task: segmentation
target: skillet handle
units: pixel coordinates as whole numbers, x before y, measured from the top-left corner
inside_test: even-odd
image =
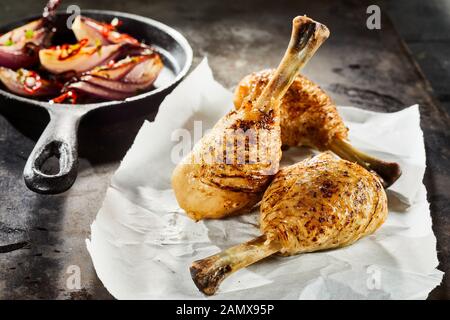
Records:
[[[61,193],[69,189],[75,181],[77,175],[78,163],[78,152],[77,131],[82,115],[74,112],[62,106],[60,109],[55,109],[49,110],[50,116],[50,121],[46,128],[39,139],[29,157],[24,169],[24,179],[28,188],[38,193],[45,194],[56,194]],[[50,157],[57,157],[59,164],[59,172],[54,174],[44,173],[41,168]]]

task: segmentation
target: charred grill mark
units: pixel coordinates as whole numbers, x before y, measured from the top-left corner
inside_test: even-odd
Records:
[[[249,130],[250,129],[263,129],[267,130],[271,129],[274,125],[275,124],[274,117],[274,110],[270,110],[269,112],[265,113],[260,113],[258,119],[254,120],[242,119],[238,119],[228,128],[235,130],[242,130],[245,132]]]
[[[208,295],[213,295],[217,290],[220,284],[226,276],[232,269],[230,265],[221,266],[216,269],[213,273],[207,273],[203,270],[208,270],[211,266],[201,261],[196,261],[190,268],[190,273],[193,280],[198,289],[202,292]]]
[[[272,178],[271,176],[255,177],[244,175],[236,175],[232,176],[224,174],[215,175],[215,177],[223,179],[234,178],[242,178],[245,183],[241,184],[246,186],[237,186],[227,185],[220,181],[216,181],[212,179],[205,180],[204,183],[216,187],[220,189],[229,191],[246,193],[251,194],[258,194],[264,191],[264,188],[271,182]]]
[[[346,138],[348,131],[338,113],[335,105],[331,98],[318,86],[306,78],[298,75],[281,101],[281,131],[283,144],[289,146],[304,145],[308,145],[320,150],[324,150],[329,149],[329,145],[333,137],[342,138]],[[248,91],[258,91],[257,89],[266,87],[266,83],[273,75],[273,70],[264,70],[247,77],[240,83],[239,88],[244,88]],[[238,99],[236,106],[238,109],[240,104]]]
[[[331,198],[338,190],[338,186],[335,184],[330,180],[324,180],[319,188],[319,189],[321,192],[323,197],[326,198]]]

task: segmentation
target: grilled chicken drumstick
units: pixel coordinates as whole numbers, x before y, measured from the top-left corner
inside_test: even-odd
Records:
[[[240,109],[232,111],[219,120],[212,130],[197,143],[192,151],[175,169],[172,175],[172,184],[178,203],[192,219],[199,220],[205,218],[220,218],[252,208],[261,198],[262,194],[273,176],[278,170],[281,156],[280,115],[279,103],[297,74],[328,36],[329,32],[325,26],[306,17],[298,17],[294,18],[291,39],[287,50],[278,68],[272,78],[258,96],[254,95],[243,101]]]
[[[401,175],[399,164],[386,162],[375,158],[356,149],[347,141],[348,131],[339,114],[333,101],[319,86],[302,75],[298,75],[282,99],[281,110],[281,135],[283,145],[292,147],[301,145],[311,147],[321,151],[330,150],[342,158],[359,164],[369,170],[375,171],[382,179],[385,187],[392,185]],[[257,94],[262,91],[273,75],[273,70],[265,70],[245,76],[241,81],[235,91],[234,103],[236,108],[240,108],[243,100],[250,94]]]
[[[387,197],[379,177],[353,162],[335,158],[331,153],[324,153],[280,170],[264,194],[261,206],[261,230],[263,235],[253,240],[233,247],[213,256],[194,262],[191,267],[191,275],[196,285],[204,294],[211,295],[215,293],[222,280],[234,272],[273,254],[292,255],[296,254],[340,247],[350,245],[362,237],[371,234],[380,227],[387,217]]]

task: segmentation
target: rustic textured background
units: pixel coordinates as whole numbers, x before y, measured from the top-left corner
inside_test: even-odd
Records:
[[[63,9],[70,4],[77,4],[82,8],[118,10],[148,16],[173,26],[186,36],[194,49],[194,66],[206,55],[218,80],[231,89],[240,78],[250,72],[277,64],[285,48],[290,30],[290,21],[294,15],[305,13],[328,25],[332,32],[331,37],[306,68],[305,73],[329,92],[338,104],[348,104],[379,111],[395,111],[415,103],[421,104],[422,125],[425,135],[428,167],[424,181],[427,187],[435,231],[438,241],[440,269],[447,272],[442,284],[431,293],[430,298],[450,298],[449,286],[450,216],[450,138],[449,41],[450,5],[448,1],[408,1],[378,2],[382,7],[382,30],[371,31],[365,27],[367,2],[361,1],[279,1],[268,3],[256,0],[231,3],[223,1],[139,1],[86,0],[82,1],[65,1]],[[80,130],[80,164],[79,177],[71,190],[58,196],[41,196],[27,190],[22,179],[22,171],[29,153],[48,119],[46,115],[38,110],[12,110],[6,105],[0,105],[0,271],[0,298],[25,299],[94,299],[111,298],[96,276],[84,242],[89,235],[89,227],[101,204],[109,179],[129,146],[144,119],[128,117],[115,119],[101,113],[91,115],[83,121]],[[4,23],[40,12],[44,1],[22,0],[2,4],[0,22]],[[69,290],[66,285],[67,269],[71,264],[81,267],[82,290]],[[424,77],[416,62],[420,64],[431,84]]]

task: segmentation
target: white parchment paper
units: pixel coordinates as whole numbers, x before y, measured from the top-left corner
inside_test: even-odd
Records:
[[[228,247],[248,240],[258,235],[258,212],[230,219],[196,223],[188,218],[178,206],[170,186],[171,173],[176,164],[171,160],[172,148],[180,142],[173,139],[172,133],[181,127],[192,132],[194,120],[202,121],[204,130],[209,128],[232,107],[232,94],[215,81],[206,59],[163,101],[154,122],[144,123],[133,144],[113,178],[102,207],[91,227],[91,239],[86,241],[88,250],[99,278],[114,297],[121,299],[202,299],[189,274],[189,267],[192,261],[208,256]],[[376,113],[349,107],[340,107],[339,111],[350,130],[350,139],[355,146],[369,153],[402,164],[403,175],[389,191],[389,217],[384,225],[374,234],[346,248],[289,257],[273,257],[236,273],[224,281],[217,295],[209,299],[422,299],[441,282],[443,274],[437,268],[436,238],[433,233],[426,193],[422,180],[425,168],[425,154],[418,107],[415,105],[395,113]],[[283,154],[283,165],[295,163],[311,153],[308,149],[292,148]]]

